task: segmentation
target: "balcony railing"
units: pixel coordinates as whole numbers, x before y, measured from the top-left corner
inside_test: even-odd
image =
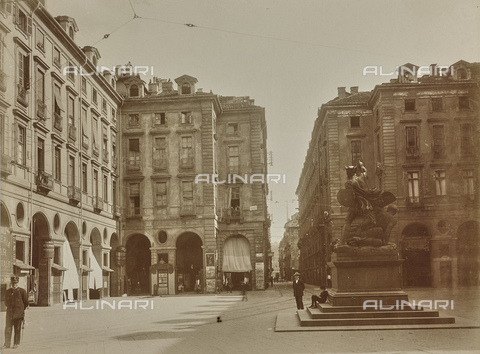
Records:
[[[180,211],[180,215],[185,216],[197,215],[196,214],[196,209],[195,205],[182,205]]]
[[[26,107],[28,106],[27,94],[28,92],[22,84],[17,84],[17,101]]]
[[[78,204],[81,200],[81,189],[75,186],[69,186],[68,189],[68,194],[69,200],[71,204]]]
[[[47,193],[53,189],[53,180],[52,175],[47,173],[43,171],[38,171],[37,175],[36,176],[36,180],[37,190],[43,192]]]
[[[46,111],[47,107],[43,100],[39,99],[38,99],[36,103],[37,103],[37,117],[40,119],[38,120],[44,123],[46,119]]]
[[[2,153],[1,156],[1,174],[3,178],[12,174],[12,167],[11,160],[10,156],[7,155]]]
[[[242,211],[238,208],[228,207],[230,208],[224,208],[222,212],[223,220],[227,222],[228,223],[233,221],[234,222],[242,222],[244,216]]]
[[[0,70],[0,91],[5,92],[7,89],[6,83],[7,79],[7,74]]]
[[[77,139],[77,128],[73,124],[69,124],[68,129],[68,136],[69,140],[73,141],[74,143]]]
[[[62,116],[58,113],[55,112],[54,115],[54,120],[53,125],[56,130],[60,132],[64,131],[63,130],[62,122],[63,120]]]
[[[88,149],[89,147],[89,137],[85,135],[82,134],[82,146],[84,149]]]
[[[93,207],[95,211],[99,212],[103,210],[103,207],[104,203],[102,198],[97,196],[93,197]]]

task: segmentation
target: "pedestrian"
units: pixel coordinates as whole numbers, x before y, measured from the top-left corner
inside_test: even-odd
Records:
[[[304,309],[303,302],[303,292],[305,288],[305,284],[304,283],[300,278],[300,273],[296,272],[294,275],[293,288],[294,294],[295,300],[296,298],[297,309]]]
[[[13,349],[17,348],[20,343],[21,331],[25,315],[25,309],[29,306],[27,292],[18,286],[19,280],[18,276],[12,276],[11,281],[12,287],[5,292],[5,304],[7,308],[6,315],[5,340],[4,348],[10,348],[12,333],[12,326],[14,330],[14,344]]]
[[[316,306],[316,302],[322,303],[326,303],[328,296],[328,292],[326,291],[326,287],[322,285],[320,288],[322,290],[320,296],[314,295],[313,294],[311,298],[312,302],[312,306],[311,304],[310,308],[315,308]]]
[[[247,294],[247,284],[244,282],[242,282],[241,285],[242,297],[242,301],[248,301]]]

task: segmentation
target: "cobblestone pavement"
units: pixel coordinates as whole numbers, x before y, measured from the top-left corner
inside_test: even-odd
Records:
[[[191,295],[160,297],[147,297],[109,298],[104,300],[110,302],[124,300],[144,300],[147,308],[134,310],[126,308],[112,310],[107,306],[97,309],[95,301],[84,302],[82,307],[87,308],[93,305],[93,309],[83,310],[56,305],[51,307],[33,307],[27,310],[25,332],[20,346],[16,349],[3,349],[3,353],[150,353],[187,354],[226,353],[230,354],[251,353],[397,353],[480,353],[480,328],[421,330],[402,330],[306,332],[281,333],[273,331],[277,313],[295,313],[295,304],[290,283],[276,283],[274,287],[263,291],[247,292],[248,301],[243,301],[240,293],[224,293],[217,295]],[[456,308],[446,314],[480,325],[480,289],[476,288],[454,289],[407,289],[410,300],[435,299],[454,299]],[[319,293],[316,287],[307,285],[304,301],[308,305],[311,293]],[[2,337],[6,313],[2,313]],[[216,322],[220,315],[222,322]]]

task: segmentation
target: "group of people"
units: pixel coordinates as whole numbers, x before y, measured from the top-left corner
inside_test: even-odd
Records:
[[[305,287],[304,281],[300,279],[300,273],[296,272],[294,275],[293,288],[294,296],[296,301],[297,309],[304,309],[303,298]],[[320,288],[322,292],[318,295],[311,295],[311,304],[310,308],[314,308],[317,306],[317,302],[320,303],[326,303],[328,296],[328,292],[323,284]]]

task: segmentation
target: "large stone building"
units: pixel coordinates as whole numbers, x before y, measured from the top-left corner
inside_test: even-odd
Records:
[[[116,166],[116,119],[121,97],[115,90],[115,78],[101,75],[83,76],[76,75],[77,68],[93,73],[100,56],[97,50],[91,47],[79,48],[75,41],[78,29],[74,19],[66,16],[53,17],[45,8],[42,1],[6,2],[0,8],[1,63],[0,106],[2,155],[1,170],[2,295],[7,286],[11,274],[21,276],[20,286],[33,291],[35,302],[41,305],[49,305],[63,301],[65,295],[72,299],[86,299],[94,296],[109,295],[111,284],[110,251],[112,242],[118,242],[115,202]]]
[[[346,182],[345,166],[355,165],[362,160],[367,168],[369,186],[392,192],[397,198],[397,222],[389,241],[398,244],[404,262],[403,267],[404,286],[423,286],[446,287],[461,285],[478,285],[479,279],[478,179],[479,79],[479,64],[460,61],[450,66],[449,75],[426,75],[418,77],[415,65],[406,64],[404,73],[400,72],[398,78],[377,86],[370,92],[358,92],[358,87],[352,87],[349,94],[344,88],[338,88],[338,96],[320,107],[297,191],[300,208],[300,239],[302,259],[315,252],[321,266],[304,261],[301,266],[309,282],[324,283],[329,272],[327,264],[331,251],[329,247],[331,240],[341,238],[346,210],[337,202],[336,195]],[[319,271],[322,275],[319,280],[315,276]]]
[[[300,269],[300,251],[298,246],[299,238],[299,213],[295,213],[284,225],[285,231],[279,246],[279,265],[281,278],[285,280],[292,280],[294,272]]]
[[[201,291],[212,292],[230,280],[236,287],[245,280],[255,289],[264,289],[265,285],[270,249],[268,234],[269,222],[266,204],[267,184],[260,181],[253,182],[250,178],[255,174],[263,176],[267,173],[266,154],[266,128],[264,110],[247,97],[223,97],[196,89],[197,79],[187,75],[174,79],[178,89],[173,88],[173,82],[156,78],[147,86],[137,77],[127,76],[119,77],[117,89],[126,97],[122,110],[121,148],[125,158],[121,166],[122,204],[125,208],[121,218],[121,238],[127,249],[126,269],[127,293],[145,293],[174,294],[180,291]],[[235,175],[243,177],[234,180]]]
[[[20,2],[0,1],[0,79],[1,157],[1,286],[3,295],[13,274],[20,276],[20,286],[26,289],[38,305],[51,305],[67,299],[79,300],[133,293],[176,293],[178,289],[193,290],[197,280],[201,291],[215,292],[217,278],[230,278],[236,285],[247,279],[255,289],[264,289],[270,247],[268,234],[269,222],[266,205],[267,184],[257,180],[252,183],[244,174],[266,174],[266,127],[264,110],[247,97],[224,97],[195,90],[196,79],[184,75],[177,80],[180,90],[173,90],[172,82],[157,80],[147,88],[138,76],[128,74],[128,70],[98,72],[100,55],[96,47],[79,48],[75,41],[78,29],[74,19],[67,16],[53,17],[45,8],[44,1],[28,0]],[[243,183],[213,184],[214,180],[226,179],[229,173],[242,175]],[[203,175],[196,184],[196,174],[209,174],[208,182]]]

